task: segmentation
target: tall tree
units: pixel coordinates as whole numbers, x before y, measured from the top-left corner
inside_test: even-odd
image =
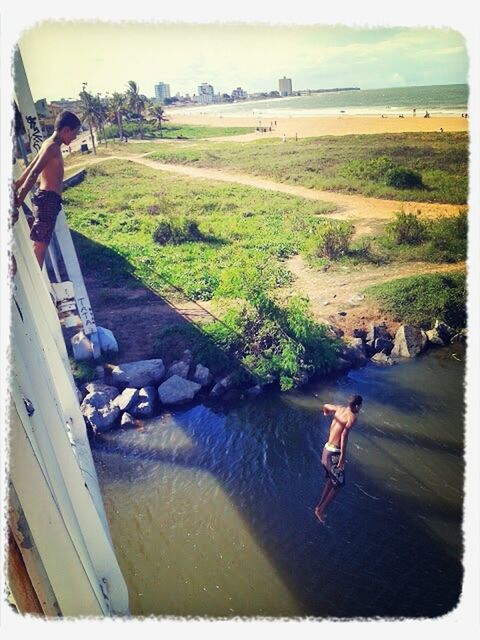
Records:
[[[143,114],[150,102],[146,96],[140,93],[139,87],[135,81],[131,80],[128,83],[128,87],[126,93],[126,98],[128,107],[133,113],[137,115],[140,126],[141,135],[143,138],[143,130],[142,125],[143,119]]]
[[[157,124],[157,126],[160,130],[160,136],[163,137],[162,127],[162,123],[170,120],[165,115],[165,111],[162,107],[162,105],[155,105],[151,104],[148,112],[151,117]]]
[[[114,92],[110,100],[109,104],[111,112],[114,114],[115,121],[118,127],[120,141],[123,139],[123,115],[125,114],[126,104],[126,97],[124,93]]]
[[[100,117],[97,104],[95,97],[86,90],[87,83],[83,83],[82,90],[79,95],[82,103],[80,111],[81,111],[80,115],[83,123],[87,123],[89,127],[94,153],[96,155],[96,146],[95,142],[94,129],[98,130],[99,125],[98,124]]]

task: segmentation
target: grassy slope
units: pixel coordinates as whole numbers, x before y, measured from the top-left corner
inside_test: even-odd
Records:
[[[278,193],[265,194],[262,190],[236,185],[190,180],[114,159],[109,163],[91,167],[84,182],[64,193],[69,226],[98,244],[91,246],[89,259],[101,261],[102,245],[122,255],[130,265],[133,272],[160,293],[171,289],[170,284],[183,290],[186,296],[196,299],[209,299],[217,289],[233,276],[233,270],[256,268],[271,259],[273,279],[277,285],[288,280],[288,272],[281,266],[280,259],[297,252],[310,233],[311,228],[321,223],[321,214],[331,210],[332,206]],[[152,234],[158,224],[159,216],[176,217],[188,216],[196,219],[203,237],[202,241],[162,246],[153,241]],[[112,282],[119,275],[112,272]]]
[[[206,143],[201,147],[195,146],[178,148],[171,146],[154,149],[150,157],[165,162],[221,168],[268,177],[278,181],[304,185],[311,188],[335,190],[350,193],[361,193],[373,197],[466,204],[468,192],[468,133],[405,133],[399,134],[329,136],[291,141],[285,144],[275,138],[249,143]],[[363,181],[340,177],[340,170],[353,158],[366,161],[385,155],[400,166],[420,172],[427,188],[401,190],[371,181]]]

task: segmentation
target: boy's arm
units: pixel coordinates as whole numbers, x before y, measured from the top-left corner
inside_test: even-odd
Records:
[[[38,157],[38,153],[30,162],[26,167],[19,178],[15,181],[14,182],[14,188],[16,192],[21,187],[35,163]]]
[[[336,412],[337,408],[339,408],[335,405],[329,404],[324,404],[322,407],[323,413],[324,415],[328,415]]]
[[[16,195],[16,201],[15,203],[17,207],[21,205],[30,190],[37,180],[40,174],[48,163],[55,155],[55,150],[52,145],[42,150],[41,150],[30,168],[26,177],[23,182],[23,184]]]

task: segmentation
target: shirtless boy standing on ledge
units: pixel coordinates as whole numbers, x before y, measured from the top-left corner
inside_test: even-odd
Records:
[[[64,165],[61,150],[61,144],[69,145],[75,138],[81,126],[81,122],[76,115],[68,111],[63,111],[56,117],[54,133],[44,141],[38,154],[26,168],[14,185],[15,193],[14,205],[18,208],[23,202],[29,191],[39,179],[39,187],[32,198],[35,219],[31,229],[30,236],[34,243],[34,251],[41,269],[42,268],[46,251],[54,230],[57,217],[62,205],[61,195],[63,187]]]
[[[346,451],[349,432],[355,422],[363,401],[361,395],[351,395],[347,406],[324,404],[322,408],[324,415],[334,415],[330,428],[329,437],[322,454],[322,466],[324,467],[327,479],[321,498],[315,510],[315,514],[320,522],[325,523],[325,509],[337,494],[339,489],[345,485],[345,477],[344,470]]]

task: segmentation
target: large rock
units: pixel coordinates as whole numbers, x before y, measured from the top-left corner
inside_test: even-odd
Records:
[[[373,345],[376,339],[382,338],[388,340],[392,340],[392,335],[388,331],[386,326],[384,323],[380,324],[370,323],[368,332],[366,336],[366,342]]]
[[[188,378],[189,368],[190,370],[190,364],[187,362],[182,360],[173,363],[169,368],[166,373],[165,378],[167,379],[173,376],[173,375],[177,375],[183,378]]]
[[[117,341],[112,331],[109,329],[97,325],[97,331],[101,352],[118,352],[119,349]]]
[[[361,339],[362,338],[351,338],[348,343],[345,343],[340,349],[339,356],[350,363],[355,366],[360,366],[366,363],[367,359],[365,352],[365,348]]]
[[[436,320],[434,326],[434,330],[436,330],[439,336],[445,344],[448,344],[457,332],[451,327],[442,321]]]
[[[393,341],[386,338],[380,337],[381,338],[376,338],[373,344],[373,349],[375,353],[382,352],[386,353],[388,355],[390,354],[394,346]]]
[[[394,346],[394,347],[390,355],[402,357],[414,357],[423,351],[427,343],[427,334],[421,329],[411,325],[401,325],[396,332]]]
[[[396,364],[395,360],[388,355],[382,352],[374,354],[370,359],[374,364],[386,365],[390,366]]]
[[[92,427],[95,432],[103,432],[113,428],[121,413],[120,409],[114,403],[107,394],[96,391],[87,395],[84,399],[80,407],[82,413]]]
[[[185,379],[178,375],[174,375],[169,378],[158,387],[158,395],[162,404],[181,404],[192,400],[201,388],[200,384]]]
[[[201,364],[198,364],[195,369],[193,376],[193,381],[199,384],[203,387],[205,387],[212,383],[213,377],[209,369]]]
[[[438,332],[437,329],[432,329],[426,331],[427,338],[429,343],[430,343],[437,346],[444,346],[445,344]]]
[[[81,389],[84,395],[85,396],[97,392],[104,393],[112,400],[119,395],[119,391],[117,387],[105,384],[105,383],[97,381],[92,381],[82,385]]]
[[[454,343],[462,343],[466,342],[467,336],[467,331],[466,329],[462,329],[451,338],[451,342]]]
[[[233,374],[229,374],[216,382],[212,389],[210,393],[210,397],[217,398],[222,396],[229,390],[234,387],[234,378]]]
[[[144,387],[158,384],[163,379],[165,372],[165,368],[162,359],[153,359],[120,364],[112,368],[111,375],[113,383],[120,388],[129,387],[134,387],[138,389]]]
[[[122,393],[115,398],[114,403],[119,407],[121,411],[129,411],[131,407],[135,404],[138,398],[139,390],[135,388],[131,387],[126,387],[122,392]]]
[[[150,386],[139,389],[137,398],[134,404],[130,408],[129,412],[136,418],[149,418],[153,416],[157,400],[157,388]]]

